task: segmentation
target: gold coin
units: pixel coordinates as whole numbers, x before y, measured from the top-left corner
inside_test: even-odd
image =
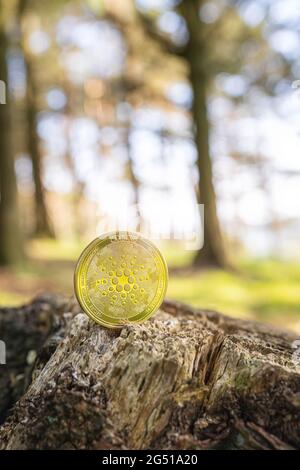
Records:
[[[106,327],[113,328],[120,327],[126,324],[143,322],[155,313],[161,305],[166,292],[168,280],[168,272],[166,262],[157,247],[151,242],[138,234],[131,232],[118,231],[101,236],[90,243],[81,254],[77,263],[74,276],[74,284],[76,296],[83,310],[96,322]]]

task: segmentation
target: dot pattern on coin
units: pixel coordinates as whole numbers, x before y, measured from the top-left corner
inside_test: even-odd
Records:
[[[137,234],[129,232],[117,232],[104,235],[88,245],[79,258],[76,268],[74,278],[75,293],[82,308],[96,322],[107,327],[119,327],[125,324],[142,322],[154,314],[162,303],[167,289],[168,275],[166,263],[158,249],[153,243]]]

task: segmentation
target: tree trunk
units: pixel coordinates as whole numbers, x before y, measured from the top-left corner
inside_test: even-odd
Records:
[[[0,265],[11,264],[18,262],[22,257],[22,251],[20,230],[19,223],[17,195],[17,187],[11,139],[11,128],[10,99],[8,89],[6,89],[6,104],[0,104],[0,197]],[[6,34],[4,29],[3,6],[0,5],[0,79],[3,80],[7,88],[8,82],[7,58],[8,44]]]
[[[19,33],[20,40],[18,45],[21,49],[24,60],[26,76],[25,111],[27,123],[27,130],[26,134],[27,144],[27,150],[32,162],[32,169],[34,189],[35,223],[33,231],[33,236],[39,236],[54,237],[54,233],[50,223],[45,198],[45,192],[42,180],[42,170],[41,165],[42,157],[39,145],[39,139],[37,131],[37,116],[38,110],[36,104],[36,98],[37,92],[31,55],[26,44],[23,23],[28,5],[28,0],[18,0],[16,18],[16,29]]]
[[[73,231],[76,239],[81,240],[84,235],[84,225],[82,219],[81,207],[84,195],[85,183],[78,176],[75,163],[72,153],[71,131],[72,119],[72,110],[76,110],[76,91],[68,80],[64,80],[64,91],[67,98],[67,103],[65,109],[65,123],[64,130],[66,142],[66,151],[64,157],[64,159],[70,173],[72,180],[72,191],[70,197],[70,201],[72,213],[73,225]]]
[[[46,334],[47,340],[36,361],[32,376],[32,383],[14,408],[0,430],[0,449],[211,449],[215,448],[240,449],[279,449],[300,448],[300,366],[293,358],[293,341],[297,338],[292,334],[261,324],[233,319],[214,312],[196,310],[173,302],[165,302],[156,316],[143,324],[127,326],[119,330],[107,330],[95,324],[83,313],[76,314],[73,303],[72,312],[62,317],[63,309],[70,310],[68,302],[61,304],[59,318],[65,318],[53,335]],[[40,315],[40,303],[36,302],[34,307],[24,307],[25,323]],[[47,318],[46,307],[49,301],[48,319],[54,311],[49,299],[43,298],[44,322]],[[37,333],[36,327],[23,333],[28,342]]]
[[[27,148],[31,159],[33,176],[34,188],[35,216],[35,222],[34,235],[39,236],[54,237],[53,227],[51,227],[45,199],[45,191],[42,180],[42,171],[41,166],[42,158],[39,143],[39,139],[36,128],[37,122],[36,93],[37,93],[31,59],[25,47],[22,46],[26,70],[26,94],[25,101],[27,124]]]
[[[204,205],[204,247],[197,253],[194,263],[197,266],[214,266],[223,268],[227,268],[229,264],[226,254],[216,207],[216,197],[214,188],[212,167],[209,140],[209,123],[207,105],[207,93],[208,77],[206,67],[206,49],[205,40],[201,38],[202,33],[201,22],[198,9],[198,3],[193,0],[187,0],[181,4],[181,12],[185,18],[189,34],[189,41],[186,50],[185,57],[189,65],[190,71],[190,80],[193,92],[193,105],[192,110],[195,129],[195,141],[198,155],[199,183],[199,202]]]
[[[198,73],[191,69],[191,79],[193,86],[194,99],[193,110],[194,118],[196,126],[196,142],[198,154],[198,160],[197,160],[200,178],[199,187],[199,202],[204,205],[204,245],[202,249],[198,251],[194,261],[195,266],[214,266],[222,268],[228,268],[229,264],[226,254],[216,207],[216,198],[213,181],[212,166],[209,148],[209,125],[207,116],[206,97],[206,89],[205,77],[200,77]]]
[[[130,130],[131,122],[126,125],[128,126],[125,130],[125,146],[126,144],[128,162],[127,163],[128,167],[129,179],[132,186],[133,192],[133,202],[134,206],[139,204],[140,188],[140,183],[135,173],[135,165],[132,154],[132,149],[130,139],[131,128]]]
[[[132,186],[133,192],[133,205],[135,208],[136,225],[135,230],[140,231],[143,226],[142,214],[140,210],[141,183],[140,182],[136,175],[135,166],[132,153],[132,148],[130,140],[131,128],[131,123],[130,121],[126,124],[125,133],[125,143],[127,151],[128,163],[127,161],[128,174],[130,182]]]

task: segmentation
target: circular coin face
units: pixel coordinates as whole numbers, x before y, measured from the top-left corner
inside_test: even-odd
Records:
[[[82,308],[93,320],[102,325],[109,328],[120,327],[125,324],[142,322],[154,314],[160,306],[166,293],[168,278],[166,262],[158,249],[153,243],[137,234],[129,232],[117,232],[106,234],[96,239],[87,246],[79,258],[76,268],[74,278],[75,293]]]

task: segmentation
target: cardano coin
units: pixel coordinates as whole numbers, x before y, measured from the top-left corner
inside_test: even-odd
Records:
[[[126,324],[143,322],[155,313],[161,305],[166,292],[168,280],[168,272],[166,263],[161,253],[153,243],[136,233],[120,231],[103,235],[89,244],[82,253],[77,263],[74,276],[74,283],[76,296],[83,310],[96,322],[106,327],[113,328],[120,327]]]

